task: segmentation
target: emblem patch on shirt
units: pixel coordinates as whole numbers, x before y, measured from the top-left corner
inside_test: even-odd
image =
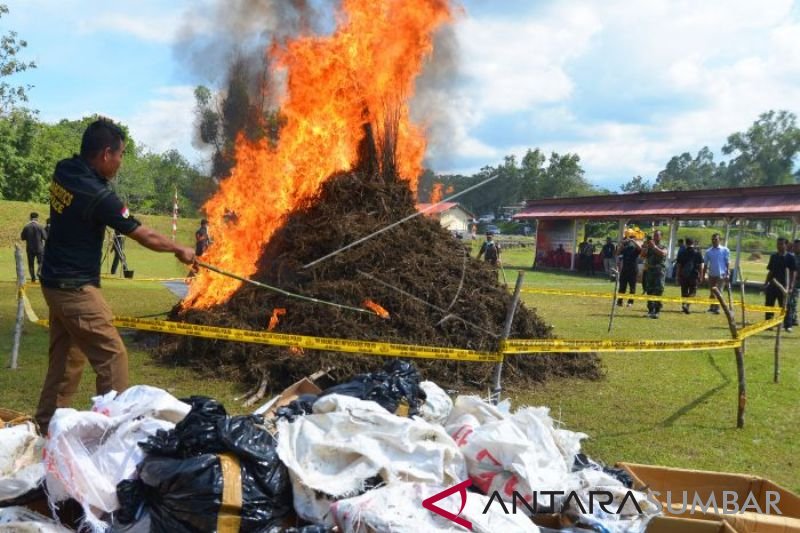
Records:
[[[129,218],[130,214],[128,207],[126,206],[125,208],[124,206],[120,213],[123,218]]]

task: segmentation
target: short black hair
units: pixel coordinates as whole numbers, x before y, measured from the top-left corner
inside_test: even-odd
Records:
[[[121,145],[126,139],[126,135],[122,128],[109,119],[105,118],[100,118],[89,125],[84,132],[81,143],[80,155],[85,159],[92,159],[98,155],[107,148],[111,148],[112,152],[120,149]]]
[[[694,240],[692,238],[688,238],[685,240],[685,244],[688,246],[690,246],[694,244]]]
[[[38,219],[39,215],[37,212],[31,212],[30,215],[30,219]]]
[[[206,219],[201,219],[200,223],[201,225],[205,225],[208,224],[208,220]]]
[[[712,237],[712,239],[716,237],[717,238],[721,238],[719,233],[713,233],[711,239]]]
[[[788,239],[784,237],[778,237],[777,239],[777,243],[788,243],[789,239]]]

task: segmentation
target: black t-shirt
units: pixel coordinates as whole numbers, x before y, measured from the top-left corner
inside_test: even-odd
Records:
[[[195,233],[196,240],[195,251],[196,255],[202,255],[206,251],[209,246],[209,239],[208,230],[206,226],[201,226]]]
[[[26,251],[34,253],[41,253],[44,249],[44,244],[46,237],[45,229],[37,222],[35,220],[31,220],[23,229],[20,236],[21,239],[26,241]]]
[[[493,241],[485,241],[482,245],[478,255],[485,254],[484,256],[486,261],[493,261],[498,259],[500,254],[500,248],[498,244]]]
[[[788,252],[781,256],[777,253],[773,253],[770,258],[767,269],[772,275],[774,279],[783,285],[785,284],[786,271],[787,267],[791,273],[797,270],[796,257]]]
[[[109,226],[123,234],[128,234],[140,226],[139,222],[129,215],[127,208],[110,188],[108,181],[98,174],[79,156],[58,162],[50,187],[50,230],[46,244],[41,279],[43,286],[51,288],[74,288],[89,284],[99,285],[101,260],[105,227]]]
[[[604,258],[613,258],[614,256],[615,248],[614,244],[610,243],[608,243],[603,246],[602,250],[602,254]]]
[[[691,247],[686,247],[679,251],[676,259],[676,263],[681,266],[681,275],[683,278],[690,279],[693,277],[699,277],[701,266],[704,262],[703,256],[698,249]]]
[[[619,255],[622,257],[622,267],[624,270],[637,269],[638,261],[641,252],[634,244],[629,244],[624,246]]]

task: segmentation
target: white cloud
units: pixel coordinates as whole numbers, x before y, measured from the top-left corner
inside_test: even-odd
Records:
[[[123,118],[124,122],[128,124],[133,138],[153,151],[160,152],[175,148],[191,161],[196,162],[200,157],[200,153],[193,148],[192,143],[194,136],[194,99],[192,86],[168,86],[155,89],[153,98],[145,102],[132,116]]]
[[[173,42],[177,31],[179,22],[175,17],[169,16],[153,17],[137,16],[121,13],[104,13],[80,22],[79,30],[84,33],[93,33],[99,31],[107,31],[124,33],[145,41],[167,44]]]
[[[592,36],[599,28],[599,22],[589,10],[580,8],[566,12],[557,8],[542,21],[516,20],[501,18],[484,20],[466,19],[460,22],[456,30],[461,49],[461,67],[468,80],[466,93],[476,102],[481,113],[521,111],[539,103],[560,101],[569,97],[574,87],[563,67],[569,59],[583,54]]]
[[[637,174],[654,176],[673,155],[709,146],[719,159],[727,135],[745,129],[762,113],[772,109],[787,109],[800,115],[800,22],[794,0],[779,0],[763,3],[746,0],[651,0],[643,3],[626,0],[559,0],[535,15],[500,14],[484,20],[468,19],[458,31],[465,52],[462,59],[468,83],[460,89],[459,107],[472,109],[471,115],[460,119],[457,153],[470,152],[469,148],[478,142],[486,155],[497,154],[483,164],[496,164],[501,156],[538,146],[546,150],[578,152],[591,180],[620,183]],[[515,145],[497,144],[484,126],[487,118],[505,115],[531,118],[530,137]],[[597,102],[620,103],[604,111]],[[480,141],[472,137],[484,125]],[[645,102],[659,102],[649,109]]]
[[[172,2],[167,7],[164,3],[139,2],[115,4],[114,7],[89,16],[80,18],[77,23],[78,31],[85,34],[100,32],[115,32],[132,36],[142,41],[163,44],[171,44],[181,38],[181,31],[190,28],[195,35],[205,33],[211,30],[211,22],[203,3]]]

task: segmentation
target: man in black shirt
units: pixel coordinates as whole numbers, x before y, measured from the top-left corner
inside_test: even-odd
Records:
[[[30,219],[29,223],[25,225],[19,238],[26,241],[26,248],[28,265],[31,281],[36,283],[37,275],[41,278],[41,271],[43,259],[45,241],[47,237],[45,229],[38,223],[38,213],[32,212],[30,215]],[[35,262],[38,267],[35,267]]]
[[[209,246],[211,242],[208,230],[208,223],[207,219],[202,219],[200,227],[195,234],[196,239],[195,250],[195,254],[198,258],[203,255]]]
[[[483,256],[488,263],[494,267],[495,267],[499,264],[501,250],[499,245],[493,241],[493,235],[491,232],[487,232],[486,237],[486,241],[481,245],[477,257],[479,259]]]
[[[681,288],[681,296],[685,298],[696,296],[697,287],[702,270],[702,266],[704,262],[703,255],[695,248],[693,239],[687,237],[685,246],[678,253],[676,260],[676,279]],[[690,304],[682,303],[682,311],[686,314],[690,314]]]
[[[601,254],[603,259],[604,270],[612,282],[615,278],[613,271],[616,267],[616,248],[610,237],[608,237],[605,244],[601,250]]]
[[[42,290],[49,309],[50,335],[48,370],[40,397],[36,418],[42,432],[46,433],[55,408],[68,406],[78,387],[86,359],[97,373],[96,391],[100,396],[113,390],[120,392],[128,387],[127,351],[116,329],[112,324],[112,314],[99,289],[102,251],[105,228],[109,226],[154,251],[171,252],[182,262],[189,264],[195,260],[192,248],[182,246],[144,226],[134,219],[108,184],[120,167],[125,145],[125,135],[122,129],[109,120],[101,119],[89,125],[83,135],[80,155],[58,162],[50,187],[50,208],[51,230],[46,242],[41,279]]]
[[[783,307],[784,301],[784,294],[770,282],[774,279],[784,285],[785,285],[788,270],[788,285],[785,287],[790,295],[794,289],[797,273],[797,267],[794,255],[788,253],[787,248],[788,243],[786,238],[779,238],[777,241],[777,252],[772,254],[767,267],[768,273],[766,278],[764,287],[765,291],[765,306],[772,306],[777,302],[779,306]],[[792,321],[788,312],[784,320],[784,329],[788,332],[792,332]],[[772,313],[765,313],[767,321],[775,315]]]
[[[618,247],[618,254],[620,258],[621,265],[619,277],[619,294],[625,294],[627,287],[629,293],[633,296],[636,292],[636,287],[638,272],[638,262],[641,252],[641,246],[632,239],[624,238]],[[622,306],[622,297],[616,301],[618,306]],[[633,304],[633,300],[629,299],[627,305],[630,308]]]

